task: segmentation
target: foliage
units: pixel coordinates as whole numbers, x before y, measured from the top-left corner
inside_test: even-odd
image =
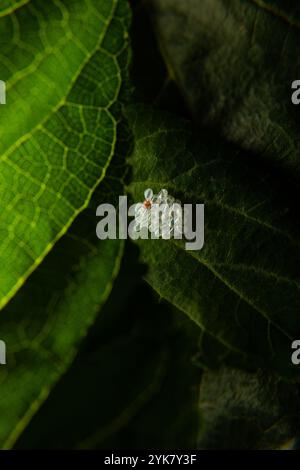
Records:
[[[300,337],[299,306],[299,210],[298,206],[299,148],[297,111],[290,103],[289,86],[299,70],[297,53],[300,19],[300,8],[288,1],[284,7],[279,2],[231,0],[150,0],[145,2],[121,0],[3,1],[0,10],[0,79],[7,81],[7,105],[0,107],[0,256],[0,339],[7,343],[7,366],[0,366],[0,448],[197,448],[231,448],[268,449],[296,446],[299,429],[299,368],[291,363],[291,342]],[[205,203],[205,244],[201,251],[186,251],[182,240],[140,240],[136,243],[96,239],[96,207],[103,202],[117,204],[119,196],[127,192],[133,201],[140,201],[147,186],[156,191],[165,188],[183,203]]]

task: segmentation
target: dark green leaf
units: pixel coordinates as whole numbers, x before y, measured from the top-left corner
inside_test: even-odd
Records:
[[[68,372],[60,381],[17,443],[17,448],[102,448],[106,449],[135,448],[164,448],[195,447],[198,432],[199,416],[198,399],[199,382],[201,371],[190,360],[197,347],[197,339],[192,322],[178,313],[174,315],[163,301],[158,303],[149,287],[142,282],[141,275],[144,270],[137,262],[137,248],[129,242],[124,255],[121,268],[111,294],[93,328],[84,342],[74,363]]]
[[[203,330],[237,356],[243,365],[256,367],[260,365],[271,367],[288,376],[299,373],[297,369],[291,362],[291,341],[300,336],[299,317],[300,300],[299,281],[299,228],[297,224],[297,211],[287,194],[282,193],[280,183],[265,171],[263,175],[237,150],[202,133],[195,140],[189,122],[142,107],[133,107],[127,112],[133,128],[135,147],[132,158],[134,173],[131,188],[136,202],[143,199],[143,190],[150,186],[156,192],[165,187],[183,203],[205,203],[205,247],[199,251],[186,251],[183,240],[151,240],[140,241],[143,259],[150,267],[147,279],[157,292],[184,312]]]
[[[170,79],[176,80],[189,106],[199,119],[224,135],[227,140],[238,144],[243,148],[255,153],[255,158],[265,158],[300,178],[299,116],[298,109],[291,104],[291,83],[299,77],[300,8],[298,2],[290,1],[252,0],[150,0],[152,17],[161,49],[168,67]]]
[[[299,398],[299,389],[261,371],[257,373],[248,373],[234,369],[224,368],[218,371],[204,373],[201,383],[199,407],[205,424],[201,431],[199,446],[205,449],[268,449],[289,448],[293,447],[297,423],[300,417],[298,408]]]

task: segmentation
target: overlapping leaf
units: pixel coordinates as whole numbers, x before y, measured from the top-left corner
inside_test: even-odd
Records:
[[[122,100],[126,92],[126,79],[129,56],[124,35],[128,19],[126,2],[111,2],[115,16],[110,22],[111,35],[105,36],[106,46],[112,52],[108,54],[115,65],[119,84],[115,99],[104,109],[98,100],[106,96],[105,81],[99,85],[104,95],[90,88],[91,93],[96,95],[94,104],[76,106],[73,110],[81,108],[91,122],[86,121],[88,138],[84,138],[74,155],[74,164],[82,177],[86,176],[84,160],[99,162],[100,174],[94,165],[95,186],[101,174],[101,184],[96,189],[91,200],[87,197],[82,207],[88,205],[58,243],[48,247],[51,251],[4,310],[0,324],[0,335],[7,345],[7,365],[0,369],[1,412],[0,433],[0,448],[11,448],[48,395],[53,386],[69,366],[77,351],[78,345],[95,319],[100,307],[107,298],[119,269],[124,244],[118,240],[98,241],[95,231],[97,221],[95,215],[97,205],[104,202],[118,203],[118,195],[124,193],[123,185],[127,170],[125,163],[126,155],[131,145],[130,137],[121,117],[120,90],[122,85]],[[101,153],[99,145],[108,145],[104,141],[108,129],[97,119],[103,112],[112,119],[113,138],[110,144],[110,154],[101,171]],[[100,49],[94,56],[95,62],[88,62],[96,76],[89,79],[98,81],[96,62],[101,70],[104,65]],[[42,225],[39,232],[44,236],[43,230],[51,225],[52,201],[44,199],[44,217],[49,216],[49,225]],[[49,142],[45,146],[44,158],[50,163],[56,154]],[[69,128],[70,133],[77,130],[70,113],[63,124]],[[34,174],[43,164],[32,159],[27,169]],[[37,209],[36,201],[26,197],[26,206],[34,214]],[[22,208],[24,194],[21,186],[14,195],[20,198]],[[21,238],[15,248],[20,258],[22,253],[17,250],[24,245]],[[9,278],[9,271],[4,257],[2,268]],[[27,236],[35,238],[28,221]],[[66,128],[62,125],[57,127],[65,137]],[[57,209],[61,211],[62,221],[64,216],[63,207],[57,204]],[[18,235],[18,226],[12,231],[13,237]],[[78,190],[73,186],[74,195],[80,197]],[[9,225],[7,219],[3,216],[3,226]],[[63,7],[59,2],[55,7]],[[98,28],[93,34],[100,33]],[[66,135],[66,144],[70,143]],[[17,274],[17,265],[13,272]],[[71,218],[64,228],[70,224]],[[24,161],[28,155],[24,154]]]
[[[136,448],[161,448],[195,447],[198,431],[199,414],[198,405],[198,386],[201,370],[190,360],[197,347],[197,334],[192,323],[178,311],[175,315],[166,304],[158,301],[141,277],[146,268],[138,263],[138,248],[131,243],[127,243],[120,270],[109,297],[89,334],[81,346],[74,364],[57,385],[16,444],[17,448],[101,448],[105,449]],[[57,425],[57,410],[60,414],[58,430]],[[78,424],[70,426],[70,422]]]
[[[88,208],[80,215],[66,235],[60,240],[43,262],[4,310],[0,323],[1,338],[7,343],[7,365],[0,368],[0,448],[11,448],[48,395],[53,386],[70,365],[78,349],[78,345],[95,319],[100,307],[107,299],[120,266],[123,249],[123,242],[118,240],[98,240],[95,233],[96,220],[95,215],[97,205],[108,200],[116,204],[118,195],[123,192],[122,175],[126,170],[123,158],[114,158],[104,182],[96,191]],[[128,142],[120,140],[124,150]]]
[[[264,158],[298,178],[300,174],[299,111],[291,102],[292,91],[291,86],[293,81],[299,79],[300,10],[298,2],[275,2],[268,0],[170,0],[149,0],[152,16],[160,46],[168,66],[170,78],[176,80],[189,106],[199,119],[224,135],[227,140],[237,143],[242,147],[255,153],[253,157],[259,161]]]
[[[199,445],[201,449],[268,449],[293,448],[299,422],[299,413],[298,409],[299,391],[294,385],[283,383],[276,377],[266,374],[262,370],[257,373],[248,373],[235,369],[223,367],[220,371],[207,372],[203,375],[201,383],[200,401],[199,405],[204,422],[201,432]]]
[[[288,376],[298,372],[290,360],[292,340],[300,335],[299,314],[300,301],[299,280],[299,230],[296,210],[287,194],[281,193],[281,186],[266,172],[262,175],[247,157],[234,148],[217,141],[208,134],[202,133],[195,140],[189,123],[167,114],[162,114],[143,107],[133,107],[127,112],[133,127],[135,148],[132,158],[134,173],[131,189],[136,201],[141,200],[145,188],[152,187],[155,191],[166,188],[183,203],[205,203],[205,247],[199,251],[186,251],[183,241],[146,240],[140,242],[143,258],[151,267],[147,279],[157,292],[187,314],[207,333],[237,356],[244,365],[256,367],[262,365],[275,369]]]
[[[12,9],[0,17],[0,78],[7,83],[7,104],[0,109],[0,193],[1,197],[0,220],[0,307],[4,306],[67,229],[73,220],[88,203],[95,188],[104,177],[115,148],[119,107],[114,106],[118,98],[122,82],[121,69],[126,54],[128,21],[129,17],[127,2],[123,0],[95,1],[62,0],[46,2],[39,0],[31,0],[16,10]]]

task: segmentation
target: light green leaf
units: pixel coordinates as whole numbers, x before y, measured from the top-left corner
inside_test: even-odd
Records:
[[[299,373],[291,361],[291,344],[293,339],[300,337],[299,312],[300,307],[299,272],[299,230],[294,219],[294,207],[287,194],[283,193],[279,182],[271,178],[267,171],[262,175],[241,152],[213,138],[204,132],[195,139],[191,131],[191,124],[168,114],[141,107],[132,107],[127,113],[133,129],[135,144],[132,160],[134,175],[130,188],[136,201],[142,200],[144,190],[149,186],[156,192],[165,187],[183,203],[205,203],[205,247],[199,251],[187,251],[182,240],[141,240],[142,259],[149,264],[148,281],[158,293],[184,312],[205,332],[224,346],[239,359],[240,363],[249,367],[268,366],[287,376]]]
[[[77,215],[88,206],[93,191],[104,177],[116,144],[117,122],[120,116],[120,107],[115,105],[119,95],[122,81],[121,68],[127,55],[127,44],[129,12],[126,0],[109,0],[100,2],[96,0],[54,0],[46,2],[39,0],[32,0],[26,3],[11,3],[13,8],[20,6],[17,10],[6,10],[11,4],[6,4],[0,16],[0,78],[7,82],[7,104],[0,107],[0,195],[1,199],[0,218],[0,308],[7,303],[68,228]]]
[[[151,0],[149,3],[155,28],[161,49],[168,67],[170,78],[176,80],[191,110],[200,121],[219,130],[227,140],[233,142],[254,153],[253,158],[265,159],[288,171],[291,175],[299,178],[300,172],[299,109],[291,103],[292,90],[291,86],[293,81],[299,79],[300,2],[282,2],[267,0],[186,0]]]
[[[126,175],[123,152],[128,148],[129,141],[119,139],[119,144],[122,152],[114,157],[105,180],[95,192],[88,208],[83,211],[66,235],[59,241],[50,253],[4,310],[0,322],[0,334],[7,346],[7,365],[0,367],[0,447],[6,449],[12,447],[40,407],[59,378],[65,373],[75,356],[79,343],[86,334],[88,329],[92,325],[101,306],[109,296],[113,283],[119,269],[123,251],[123,242],[118,240],[98,240],[95,233],[96,221],[95,213],[97,205],[107,201],[117,204],[119,194],[124,192],[121,174]]]

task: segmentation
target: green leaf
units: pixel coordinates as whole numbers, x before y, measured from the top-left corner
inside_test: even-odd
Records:
[[[80,341],[84,338],[89,328],[94,322],[100,309],[109,296],[120,267],[123,251],[124,242],[119,240],[98,240],[95,230],[97,221],[95,216],[97,205],[108,201],[117,206],[119,194],[124,194],[124,183],[129,169],[125,162],[126,156],[131,148],[131,135],[123,121],[118,124],[118,140],[115,153],[105,178],[94,194],[88,207],[79,216],[65,235],[57,244],[3,311],[0,321],[0,336],[7,344],[7,364],[0,368],[0,447],[5,449],[13,447],[15,443],[48,396],[55,384],[68,369],[77,352]]]
[[[93,322],[100,306],[107,299],[114,279],[118,271],[122,252],[122,244],[117,243],[109,244],[101,243],[94,251],[86,248],[84,239],[82,242],[74,242],[72,247],[61,244],[59,249],[49,255],[49,259],[43,268],[36,272],[40,277],[37,281],[35,272],[24,294],[13,302],[7,314],[11,315],[11,321],[1,322],[1,336],[6,342],[8,350],[6,366],[0,369],[0,387],[1,393],[0,408],[1,412],[0,443],[2,449],[11,448],[49,394],[53,386],[70,365],[76,354],[77,345]],[[63,260],[59,276],[57,257]],[[47,282],[56,292],[43,288]],[[76,250],[81,252],[80,256],[73,256]],[[49,283],[49,275],[56,280]],[[68,248],[74,252],[69,255]],[[27,311],[27,319],[23,314]],[[32,298],[36,299],[33,306]],[[72,280],[67,278],[73,276]]]
[[[60,241],[11,302],[5,309],[0,325],[1,337],[7,343],[7,366],[0,369],[0,388],[1,392],[0,407],[1,413],[0,442],[1,448],[10,448],[22,432],[48,395],[54,384],[67,369],[76,354],[77,345],[93,322],[100,307],[109,295],[113,281],[119,268],[123,244],[118,241],[98,241],[94,233],[91,234],[90,227],[94,219],[95,210],[91,207],[85,210],[72,227],[71,231]]]
[[[163,55],[167,64],[170,78],[176,80],[190,108],[199,120],[219,131],[229,141],[237,143],[243,148],[255,153],[255,157],[259,159],[264,158],[287,170],[290,174],[299,178],[300,171],[299,117],[297,108],[291,104],[291,83],[299,77],[300,10],[298,2],[273,2],[269,0],[254,0],[250,1],[238,0],[191,0],[184,2],[180,0],[153,0],[149,2],[151,9],[151,15]],[[179,41],[177,31],[181,32]]]
[[[187,251],[183,240],[140,240],[142,258],[149,266],[148,281],[158,293],[188,315],[205,333],[211,336],[247,367],[270,367],[289,377],[299,373],[291,361],[291,342],[300,335],[299,316],[300,301],[299,280],[299,229],[293,203],[288,194],[282,192],[281,184],[265,170],[263,174],[237,149],[217,140],[204,131],[195,138],[191,130],[191,124],[166,113],[161,113],[141,106],[129,108],[127,114],[134,133],[135,147],[132,157],[133,181],[130,187],[136,202],[142,200],[144,190],[149,186],[156,192],[165,187],[183,203],[205,203],[205,244],[201,251]]]
[[[23,6],[29,2],[31,0],[3,0],[1,5],[0,8],[0,17],[12,14],[19,8]]]
[[[74,363],[66,375],[62,378],[16,444],[17,449],[69,448],[100,448],[104,449],[143,448],[175,449],[181,446],[195,448],[199,423],[198,390],[201,371],[192,363],[191,358],[197,347],[197,339],[191,322],[179,313],[174,314],[165,303],[159,302],[141,278],[141,269],[132,253],[134,246],[130,243],[125,251],[120,271],[111,294],[93,328],[84,342]],[[76,426],[70,426],[70,422],[77,422]],[[59,418],[59,430],[56,422]]]
[[[0,307],[4,306],[12,297],[68,228],[79,213],[87,207],[93,192],[105,175],[114,151],[117,135],[117,123],[120,118],[120,106],[114,106],[118,99],[122,82],[122,71],[127,55],[129,12],[126,0],[111,0],[103,2],[88,0],[84,2],[78,0],[50,2],[32,0],[28,2],[6,3],[0,15],[0,78],[7,82],[7,105],[1,106],[0,121],[0,194],[1,198],[0,221]]]
[[[189,112],[187,109],[181,94],[175,82],[169,78],[165,64],[158,47],[156,39],[149,16],[147,6],[148,2],[131,0],[133,12],[131,30],[132,65],[130,72],[131,80],[134,87],[132,101],[138,103],[150,104],[158,108],[186,116]],[[147,49],[147,54],[144,53]]]
[[[204,423],[200,436],[199,447],[205,449],[265,449],[292,448],[297,426],[300,417],[297,405],[299,401],[299,389],[292,385],[284,383],[277,378],[262,371],[255,373],[248,373],[235,369],[223,368],[218,371],[205,372],[201,381],[199,405]]]

